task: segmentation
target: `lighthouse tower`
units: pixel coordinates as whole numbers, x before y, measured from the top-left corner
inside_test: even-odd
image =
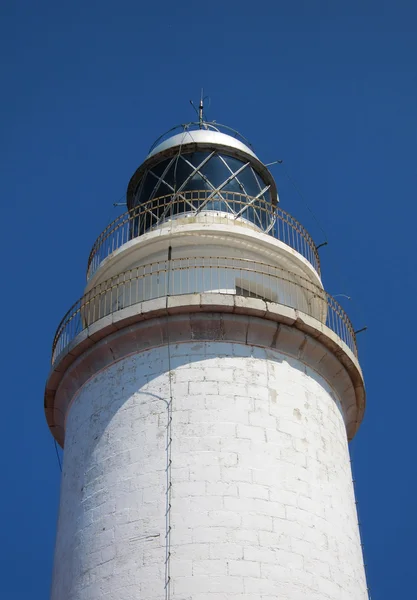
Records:
[[[89,255],[85,293],[63,317],[53,341],[52,364],[45,392],[45,413],[53,437],[65,449],[51,600],[366,600],[367,592],[348,449],[364,415],[365,394],[353,327],[340,305],[323,288],[317,249],[307,230],[280,205],[273,177],[245,139],[228,128],[204,121],[200,111],[200,119],[160,138],[131,178],[127,191],[127,211],[101,232]]]

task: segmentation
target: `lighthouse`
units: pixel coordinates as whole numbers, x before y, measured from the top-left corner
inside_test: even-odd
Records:
[[[230,128],[205,121],[200,107],[199,121],[180,126],[158,139],[130,180],[126,193],[127,210],[99,235],[88,258],[86,287],[82,296],[65,314],[53,339],[52,364],[45,390],[45,414],[52,434],[64,452],[60,501],[51,600],[364,600],[368,598],[348,448],[363,418],[365,403],[364,381],[358,359],[354,328],[344,310],[322,285],[319,255],[310,234],[280,203],[275,179],[247,140]]]

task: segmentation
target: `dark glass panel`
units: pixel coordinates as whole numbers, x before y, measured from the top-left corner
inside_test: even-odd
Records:
[[[261,191],[267,185],[260,175],[253,169],[252,170],[258,182],[259,190]]]
[[[222,155],[223,158],[228,165],[232,172],[235,172],[245,163],[242,161],[233,157],[226,155]]]
[[[185,187],[185,190],[195,191],[198,190],[209,190],[213,189],[211,187],[205,179],[198,173],[197,173],[193,175],[193,176],[187,183]]]
[[[237,177],[239,185],[243,187],[247,195],[251,197],[256,197],[259,193],[259,188],[257,182],[258,181],[254,178],[249,166],[244,171],[240,173]]]
[[[202,163],[205,158],[211,154],[210,150],[206,152],[200,151],[201,152],[196,152],[192,153],[184,154],[184,158],[190,162],[191,163],[192,163],[195,168]]]
[[[230,175],[230,173],[227,167],[218,155],[214,155],[200,170],[200,171],[210,182],[214,188],[218,188]]]
[[[266,187],[266,183],[263,180],[259,174],[254,171],[254,173],[256,177],[260,191]],[[270,195],[269,188],[267,191],[262,194],[261,198],[268,202],[270,202]]]
[[[193,168],[186,162],[180,157],[178,157],[170,168],[165,178],[175,190],[179,189],[183,184],[185,180],[189,177],[192,172]]]
[[[145,176],[144,182],[139,193],[139,196],[136,196],[135,205],[141,204],[149,199],[152,195],[154,189],[158,182],[158,180],[148,171]]]
[[[171,161],[172,160],[171,158],[160,162],[155,165],[150,169],[153,173],[159,177],[161,177],[163,174],[168,165]]]

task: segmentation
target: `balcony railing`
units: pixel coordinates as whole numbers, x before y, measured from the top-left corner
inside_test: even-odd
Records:
[[[66,347],[82,330],[102,318],[132,305],[145,301],[168,296],[198,293],[229,294],[259,298],[297,309],[327,325],[351,350],[355,355],[357,354],[355,334],[351,322],[338,302],[321,288],[312,284],[309,280],[279,268],[244,259],[197,257],[195,258],[181,258],[143,265],[113,277],[93,288],[75,303],[61,321],[54,338],[52,352],[52,364]]]
[[[201,191],[183,191],[173,195],[158,197],[119,216],[101,233],[94,244],[89,257],[87,271],[88,279],[94,274],[104,259],[129,241],[174,219],[192,217],[203,213],[205,222],[219,223],[219,216],[234,220],[238,219],[254,226],[291,247],[309,261],[316,271],[320,274],[320,261],[316,247],[311,237],[304,227],[290,214],[278,207],[273,207],[270,202],[257,198],[253,198],[239,193],[222,191],[213,196],[214,192],[209,190]]]

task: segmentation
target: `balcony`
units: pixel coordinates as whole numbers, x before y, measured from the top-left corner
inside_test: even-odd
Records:
[[[205,223],[217,223],[238,222],[273,237],[287,245],[304,257],[320,276],[320,261],[316,247],[310,235],[300,223],[287,212],[262,199],[234,192],[215,192],[207,190],[179,192],[175,195],[161,196],[139,206],[119,216],[101,233],[94,244],[89,257],[87,271],[87,279],[91,278],[105,259],[128,242],[148,232],[179,219],[200,219]]]
[[[73,305],[61,321],[54,338],[52,352],[52,365],[79,333],[102,318],[113,314],[125,308],[158,298],[205,293],[241,296],[260,299],[296,309],[302,313],[312,317],[332,330],[348,347],[356,357],[357,353],[355,334],[351,322],[338,302],[321,288],[305,278],[288,271],[262,263],[243,259],[235,259],[223,257],[196,257],[194,258],[181,258],[147,264],[117,275],[94,287]]]

